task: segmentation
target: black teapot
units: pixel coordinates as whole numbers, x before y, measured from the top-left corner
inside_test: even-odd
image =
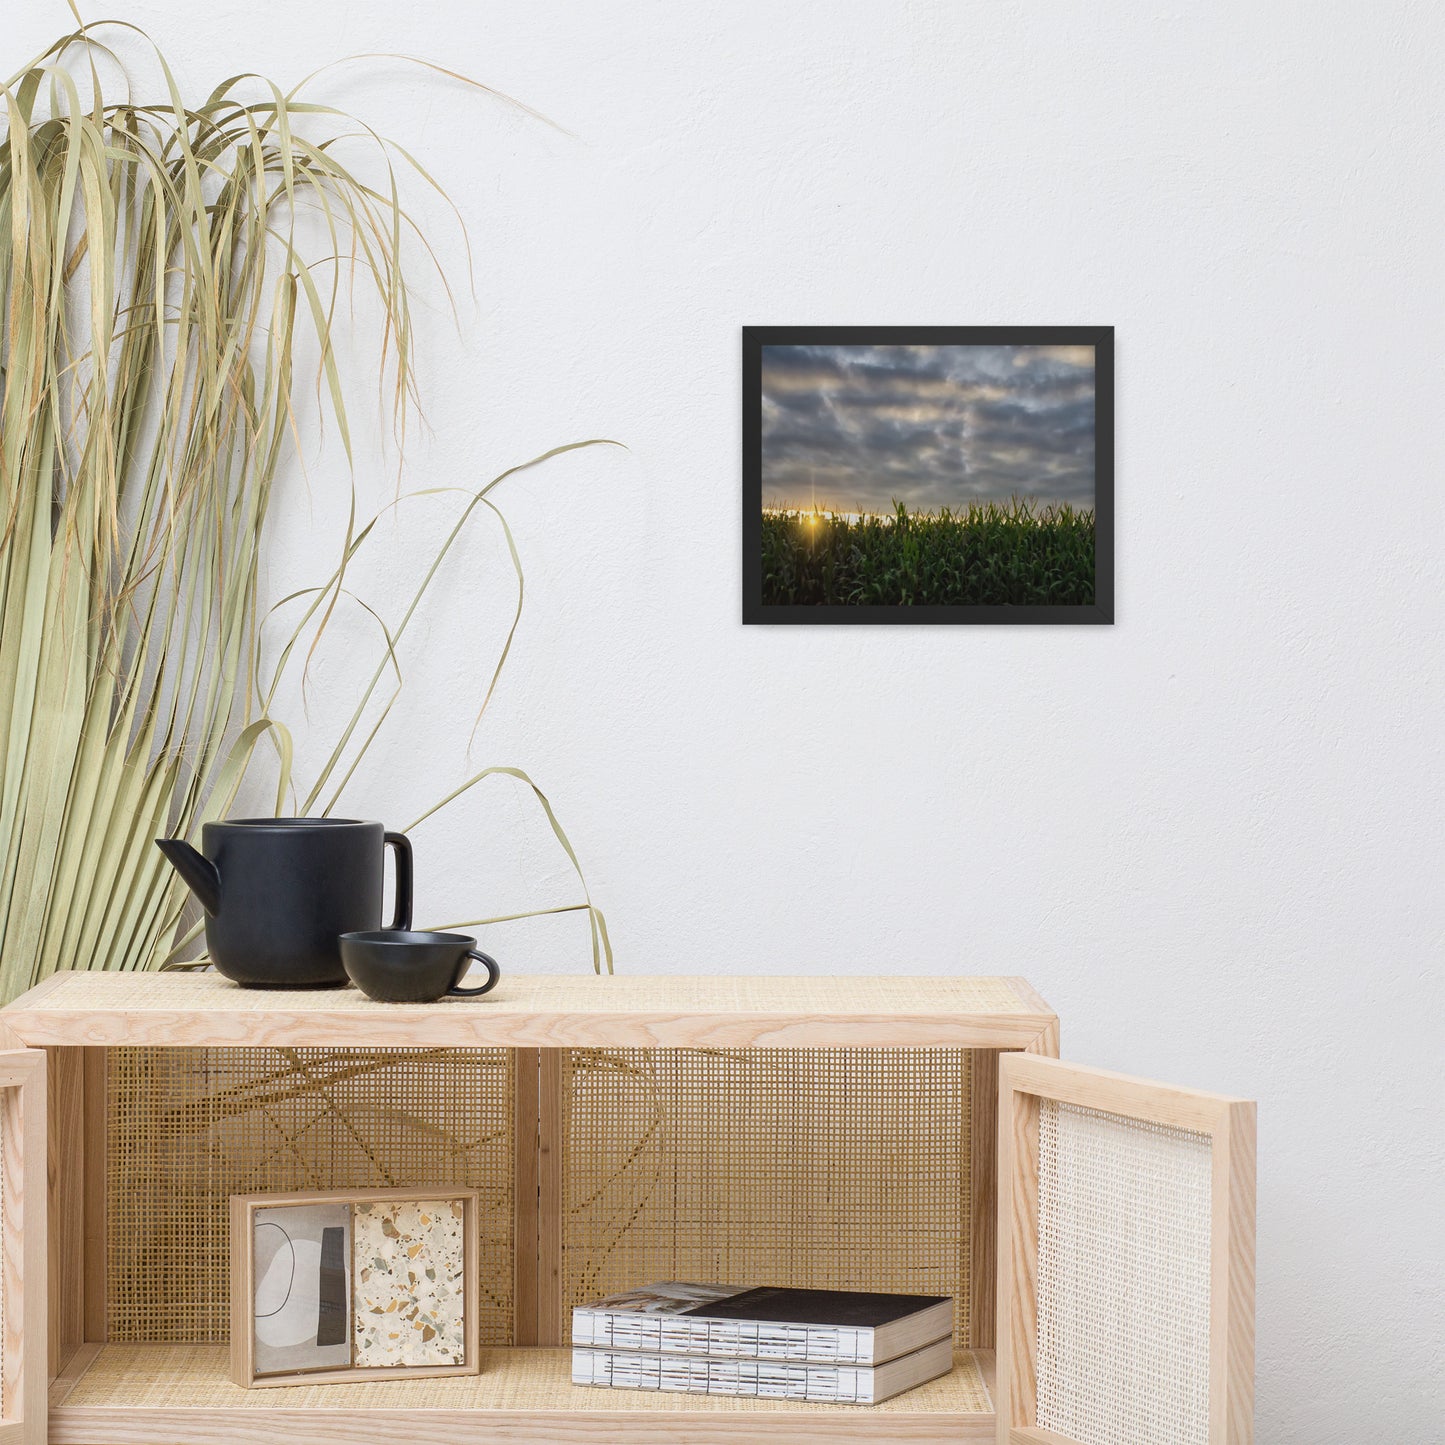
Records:
[[[172,863],[205,909],[205,932],[208,955],[221,973],[244,987],[293,989],[339,986],[348,983],[338,947],[339,934],[380,928],[385,848],[395,849],[396,877],[394,929],[410,929],[412,913],[412,856],[408,839],[377,822],[330,818],[261,818],[204,824],[201,852],[182,839],[156,839],[157,845]]]

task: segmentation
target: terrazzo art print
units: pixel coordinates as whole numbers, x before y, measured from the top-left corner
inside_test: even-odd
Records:
[[[377,1201],[353,1205],[353,1280],[354,1366],[362,1368],[465,1364],[465,1251],[464,1204],[460,1199],[429,1201]]]

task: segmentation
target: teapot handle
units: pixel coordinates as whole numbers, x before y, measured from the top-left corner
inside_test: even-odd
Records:
[[[404,833],[387,831],[384,835],[385,846],[395,850],[396,883],[394,901],[394,918],[388,927],[392,930],[409,931],[412,926],[413,898],[413,873],[411,844]]]

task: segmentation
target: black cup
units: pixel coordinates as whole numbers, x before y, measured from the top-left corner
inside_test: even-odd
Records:
[[[395,930],[374,930],[340,934],[339,949],[345,972],[353,984],[374,1001],[424,1004],[448,995],[475,997],[489,992],[499,980],[500,970],[495,960],[476,949],[476,939],[460,934]],[[484,963],[489,975],[487,983],[475,988],[458,987],[471,959]]]

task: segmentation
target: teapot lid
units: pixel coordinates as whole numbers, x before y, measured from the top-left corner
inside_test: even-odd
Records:
[[[204,825],[208,827],[242,827],[250,829],[264,829],[287,830],[302,828],[318,829],[348,827],[381,827],[380,823],[368,820],[328,817],[273,817],[269,818],[253,818],[227,819]]]

